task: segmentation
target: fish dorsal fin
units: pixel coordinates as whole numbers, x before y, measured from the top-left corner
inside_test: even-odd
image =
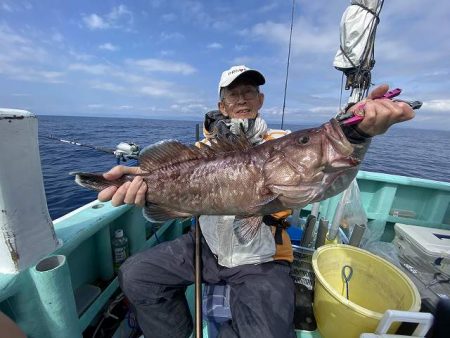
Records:
[[[216,138],[210,140],[211,147],[215,152],[219,153],[237,151],[246,151],[252,147],[252,145],[249,141],[244,134],[234,135],[232,140],[222,135],[217,134]]]
[[[142,150],[139,157],[140,168],[144,171],[149,172],[168,166],[193,160],[215,158],[217,154],[235,151],[246,151],[252,147],[249,141],[243,136],[237,136],[235,140],[231,141],[223,137],[210,140],[210,145],[198,142],[199,147],[185,145],[176,140],[165,140],[149,146]]]
[[[146,219],[152,222],[162,223],[167,221],[171,219],[181,218],[192,217],[192,215],[184,212],[182,212],[172,209],[158,205],[157,204],[147,203],[143,210],[143,214]]]
[[[149,172],[178,163],[187,162],[185,161],[200,159],[205,157],[199,149],[193,146],[187,146],[176,140],[165,140],[149,146],[143,149],[139,157],[140,168],[145,171]]]

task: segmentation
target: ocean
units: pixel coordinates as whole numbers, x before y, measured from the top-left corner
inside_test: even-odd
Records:
[[[114,155],[85,147],[73,145],[48,138],[49,135],[62,139],[76,141],[82,144],[108,148],[113,148],[121,142],[134,142],[143,147],[165,139],[176,139],[187,144],[195,142],[195,127],[198,122],[123,118],[48,116],[38,116],[39,130],[39,144],[46,197],[51,218],[55,219],[95,199],[97,194],[75,184],[73,178],[68,173],[74,171],[105,172],[117,163]],[[423,130],[394,127],[385,134],[374,138],[361,168],[363,170],[450,182],[450,131]],[[286,129],[298,130],[308,126],[286,124]],[[274,129],[280,126],[268,124]],[[125,162],[124,164],[134,164],[134,162]]]

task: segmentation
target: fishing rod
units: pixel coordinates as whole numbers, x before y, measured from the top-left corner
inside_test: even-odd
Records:
[[[282,110],[282,113],[281,128],[279,129],[283,129],[284,123],[284,116],[285,112],[286,100],[288,81],[289,72],[290,60],[291,51],[292,39],[293,26],[294,18],[295,4],[295,0],[292,1],[291,18],[290,31],[288,48],[288,52],[286,69],[286,73],[284,90],[284,94]]]
[[[115,149],[111,148],[96,146],[94,145],[81,143],[77,141],[64,139],[59,138],[52,135],[41,135],[42,137],[53,140],[56,140],[60,142],[87,148],[95,150],[114,155],[116,157],[118,165],[121,161],[125,162],[130,159],[133,159],[137,160],[141,149],[140,146],[132,142],[121,142],[117,145]]]

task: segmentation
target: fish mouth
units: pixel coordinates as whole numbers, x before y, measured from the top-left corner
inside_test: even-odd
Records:
[[[361,162],[360,160],[354,157],[350,156],[346,157],[344,157],[340,159],[335,160],[330,164],[332,165],[327,165],[323,170],[323,172],[327,174],[332,173],[334,173],[358,166]]]
[[[324,125],[326,139],[332,147],[327,154],[328,162],[324,169],[324,173],[334,173],[358,166],[361,162],[358,158],[351,156],[354,152],[354,148],[345,135],[336,119],[334,118]]]
[[[337,121],[334,117],[330,122],[325,124],[326,135],[332,146],[340,153],[345,156],[349,156],[353,153],[354,149],[343,132],[341,127]]]

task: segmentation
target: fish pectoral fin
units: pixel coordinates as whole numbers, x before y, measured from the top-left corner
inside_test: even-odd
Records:
[[[188,213],[182,212],[162,206],[155,204],[147,203],[143,210],[143,214],[146,219],[152,222],[162,223],[172,219],[180,218],[184,218],[194,216]]]
[[[250,214],[255,213],[255,214],[259,212],[261,208],[262,207],[277,199],[279,195],[271,192],[262,197],[257,203],[253,204],[246,208],[246,212]]]
[[[239,218],[237,216],[233,224],[233,230],[239,243],[244,245],[250,242],[256,235],[262,223],[262,216],[251,216],[253,217]]]

